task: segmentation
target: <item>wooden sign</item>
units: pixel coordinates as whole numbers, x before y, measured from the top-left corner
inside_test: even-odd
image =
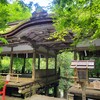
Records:
[[[77,77],[79,78],[75,81],[82,82],[88,81],[88,69],[93,69],[94,67],[94,60],[73,60],[71,64],[71,68],[77,69],[75,71],[75,77]]]
[[[71,64],[71,68],[84,69],[84,68],[87,69],[85,68],[89,69],[93,69],[94,67],[94,60],[73,60]]]

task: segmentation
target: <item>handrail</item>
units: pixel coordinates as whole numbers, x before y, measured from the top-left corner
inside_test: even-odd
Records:
[[[3,85],[3,89],[4,90],[0,91],[0,93],[2,96],[2,100],[5,100],[5,98],[6,86],[8,83],[8,81],[6,81],[4,87]]]
[[[11,76],[16,75],[17,77],[16,83],[17,82],[19,82],[19,75],[23,75],[22,74],[18,74],[12,73],[0,73],[0,75],[10,75]]]

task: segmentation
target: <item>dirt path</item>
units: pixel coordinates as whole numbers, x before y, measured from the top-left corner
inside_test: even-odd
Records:
[[[9,97],[7,95],[5,100],[65,100],[67,99],[57,98],[51,97],[40,95],[33,95],[32,97],[24,99],[13,97]],[[1,100],[1,96],[0,95],[0,100]]]

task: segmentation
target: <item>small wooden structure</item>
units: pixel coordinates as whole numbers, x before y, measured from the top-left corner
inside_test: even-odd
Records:
[[[74,60],[73,62],[72,60],[71,67],[72,68],[76,69],[75,70],[75,77],[77,77],[77,80],[76,81],[81,85],[82,91],[82,100],[86,100],[86,83],[88,83],[88,69],[93,69],[94,67],[94,60],[81,60],[77,61],[79,60]]]
[[[75,77],[77,77],[77,81],[80,82],[86,82],[87,81],[88,83],[88,69],[93,69],[94,67],[94,60],[73,60],[71,63],[71,68],[74,68],[75,70]]]

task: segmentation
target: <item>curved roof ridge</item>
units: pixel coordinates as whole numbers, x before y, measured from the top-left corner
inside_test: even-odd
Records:
[[[34,19],[31,20],[31,19],[25,22],[25,21],[21,23],[18,23],[20,24],[16,26],[18,27],[16,27],[12,30],[6,33],[7,34],[2,34],[2,36],[7,37],[12,36],[22,29],[23,29],[30,26],[31,25],[36,25],[42,23],[46,23],[50,22],[51,23],[52,22],[52,18],[51,17],[47,17],[44,19],[45,18],[36,19],[32,20]]]

